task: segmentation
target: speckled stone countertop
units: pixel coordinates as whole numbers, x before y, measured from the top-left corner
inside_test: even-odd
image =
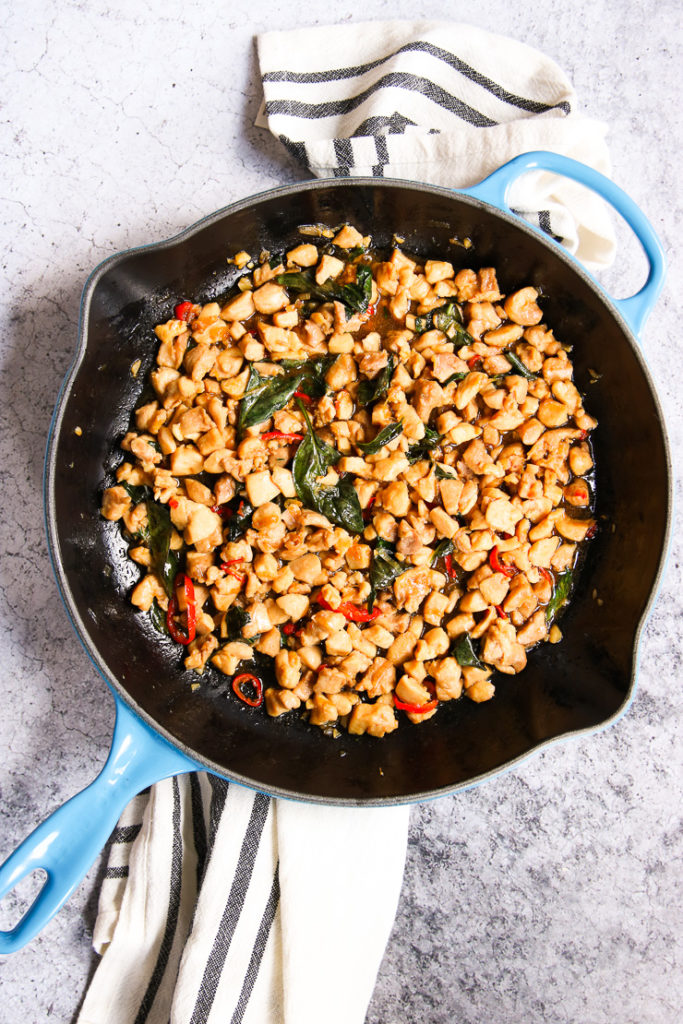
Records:
[[[72,633],[51,573],[42,520],[42,461],[51,412],[75,345],[80,293],[89,271],[104,257],[133,245],[163,239],[233,200],[304,176],[275,141],[253,125],[260,98],[253,37],[262,30],[300,25],[358,20],[359,4],[344,0],[327,9],[308,0],[215,5],[203,0],[125,0],[109,6],[101,0],[28,0],[3,7],[2,116],[2,301],[0,431],[3,514],[0,520],[0,663],[3,667],[3,710],[0,716],[0,857],[4,857],[47,813],[90,781],[106,757],[114,703]],[[414,808],[403,894],[367,1019],[368,1024],[675,1024],[683,1013],[681,821],[681,546],[677,531],[656,609],[642,636],[639,690],[628,714],[606,732],[557,745],[478,789]],[[495,0],[472,4],[423,1],[419,16],[467,21],[536,45],[556,60],[572,79],[585,112],[608,123],[614,179],[640,204],[663,239],[671,263],[667,287],[644,332],[643,345],[663,403],[676,463],[682,450],[680,261],[680,12],[673,2],[625,4],[618,0],[567,0],[523,6]],[[100,861],[60,914],[31,945],[0,964],[1,1022],[72,1022],[95,962],[91,947]],[[635,244],[625,235],[616,266],[606,280],[620,295],[632,290],[640,267]],[[406,0],[365,0],[362,19],[411,18],[417,11]]]

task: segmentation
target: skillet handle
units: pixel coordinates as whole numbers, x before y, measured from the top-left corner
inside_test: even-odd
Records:
[[[657,299],[664,282],[666,263],[661,243],[651,224],[633,200],[610,179],[582,163],[555,153],[535,150],[512,159],[475,186],[461,191],[465,194],[491,204],[506,212],[511,212],[508,202],[510,189],[515,180],[528,171],[544,170],[568,177],[590,188],[613,206],[633,230],[645,253],[649,266],[647,280],[637,293],[627,298],[612,301],[635,334],[639,334]],[[536,228],[546,238],[550,238],[540,229]]]
[[[122,811],[131,798],[151,784],[172,775],[202,768],[156,733],[132,712],[120,699],[116,698],[116,719],[110,754],[100,774],[91,784],[59,808],[31,833],[0,867],[0,900],[9,893],[21,879],[35,870],[43,869],[48,875],[37,897],[13,929],[0,932],[0,954],[14,953],[35,937],[58,911],[84,877],[111,833]]]

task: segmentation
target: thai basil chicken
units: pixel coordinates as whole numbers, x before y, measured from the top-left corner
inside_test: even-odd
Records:
[[[159,343],[149,396],[136,410],[114,485],[103,491],[102,515],[121,524],[142,576],[130,595],[133,603],[178,644],[186,667],[200,675],[209,665],[230,678],[234,698],[278,716],[303,713],[314,726],[383,738],[406,718],[416,726],[438,714],[441,704],[457,699],[487,702],[504,677],[523,672],[531,647],[562,639],[555,617],[569,596],[580,547],[594,534],[590,433],[596,425],[575,385],[569,351],[545,321],[537,291],[529,285],[502,295],[494,268],[457,269],[445,259],[422,259],[396,248],[379,255],[353,226],[316,230],[282,255],[238,253],[231,261],[242,273],[224,303],[180,301],[173,318],[155,328]],[[265,685],[259,663],[272,658],[276,685]]]

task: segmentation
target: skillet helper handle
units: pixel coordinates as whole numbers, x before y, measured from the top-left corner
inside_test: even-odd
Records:
[[[657,299],[663,285],[666,271],[666,262],[661,243],[651,224],[633,200],[611,180],[595,170],[575,160],[548,151],[532,151],[512,159],[475,186],[462,190],[465,194],[493,205],[506,212],[511,212],[507,197],[513,184],[523,173],[539,170],[551,172],[570,178],[596,192],[621,215],[634,232],[644,251],[649,265],[649,272],[645,283],[638,292],[628,298],[612,301],[635,335],[639,335]],[[538,228],[539,232],[547,239],[547,235]]]
[[[110,754],[102,771],[92,783],[49,816],[8,858],[0,869],[0,899],[10,892],[20,880],[35,870],[45,870],[47,877],[37,897],[13,929],[0,932],[0,954],[14,953],[35,937],[59,910],[83,878],[108,839],[122,811],[131,798],[151,784],[172,775],[201,768],[150,728],[117,698],[116,720]]]

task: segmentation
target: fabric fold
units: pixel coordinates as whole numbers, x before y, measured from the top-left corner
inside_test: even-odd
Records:
[[[379,22],[266,33],[257,42],[265,98],[255,124],[268,128],[300,163],[318,177],[378,176],[407,179],[454,188],[470,187],[514,156],[542,148],[576,159],[608,175],[611,171],[603,123],[581,115],[572,84],[556,63],[530,46],[471,26],[447,22]],[[603,201],[584,187],[546,172],[522,176],[510,192],[513,210],[557,239],[591,270],[603,269],[614,261],[615,241],[611,218]]]

